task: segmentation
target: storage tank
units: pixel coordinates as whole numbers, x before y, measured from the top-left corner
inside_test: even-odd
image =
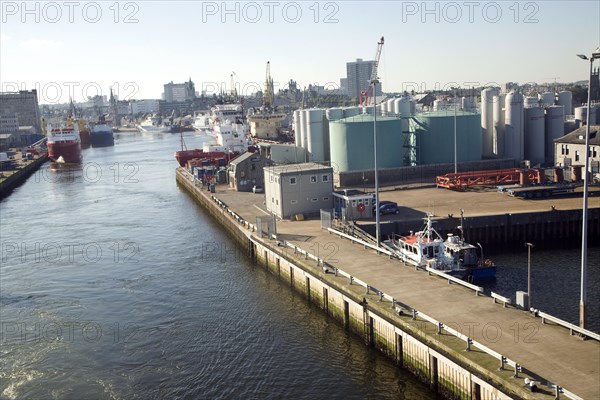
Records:
[[[539,95],[539,99],[541,103],[542,106],[549,106],[554,105],[555,99],[555,94],[552,92],[545,92]]]
[[[444,100],[434,100],[433,105],[433,111],[438,111],[444,109],[446,105],[446,101]]]
[[[411,101],[409,97],[404,96],[396,100],[399,100],[395,104],[398,108],[398,116],[402,117],[401,122],[401,129],[403,133],[407,133],[409,130],[409,119],[405,118],[412,116],[411,107]]]
[[[300,142],[300,146],[306,149],[308,144],[307,141],[307,135],[308,111],[307,109],[303,109],[300,114],[301,130]]]
[[[366,106],[368,107],[363,107],[361,108],[362,110],[361,114],[368,114],[372,115],[373,113],[373,107],[372,107]]]
[[[468,96],[470,97],[462,97],[461,100],[461,109],[467,111],[468,111],[472,110],[476,108],[476,105],[474,97]]]
[[[415,100],[414,99],[410,99],[410,105],[411,115],[415,115],[416,113],[417,104]]]
[[[506,94],[500,94],[493,97],[493,119],[492,142],[492,156],[499,157],[505,157],[505,108],[504,110]]]
[[[536,97],[526,97],[525,99],[524,106],[527,107],[536,107],[540,106],[540,100]]]
[[[442,110],[419,114],[415,117],[419,122],[415,127],[416,145],[418,150],[417,161],[420,165],[454,162],[454,128],[455,118],[453,113]],[[476,113],[457,110],[456,117],[456,128],[457,160],[461,162],[482,160],[482,153],[480,115]]]
[[[386,101],[387,106],[386,107],[388,113],[391,114],[398,114],[394,108],[395,98],[393,98]]]
[[[525,159],[530,160],[532,165],[541,164],[545,164],[545,120],[544,109],[541,107],[530,107],[524,109],[525,121],[525,150]]]
[[[377,106],[378,111],[378,115],[382,115],[383,116],[387,115],[387,103],[385,102],[381,103]]]
[[[338,120],[344,118],[344,111],[342,108],[336,107],[334,108],[330,108],[326,110],[326,116],[328,121],[333,121]]]
[[[300,140],[301,134],[301,129],[300,116],[301,110],[295,110],[293,114],[294,130],[294,140],[296,145],[300,147],[301,138]]]
[[[600,123],[600,103],[595,103],[597,104],[592,104],[591,111],[591,125],[599,125]]]
[[[565,135],[577,129],[577,124],[575,120],[573,119],[567,119],[564,123],[564,133]]]
[[[360,108],[358,107],[346,107],[342,110],[344,110],[344,118],[346,118],[358,115],[360,112]]]
[[[323,120],[324,114],[322,109],[309,109],[307,112],[307,141],[308,159],[309,161],[320,162],[325,161],[324,131]]]
[[[493,155],[493,147],[492,143],[493,139],[493,122],[494,104],[493,100],[494,96],[498,96],[499,92],[497,88],[487,88],[481,91],[481,120],[482,142],[482,153],[484,157],[489,157]]]
[[[581,106],[575,108],[575,120],[579,122],[579,126],[585,125],[587,122],[587,106]],[[597,110],[593,105],[590,110],[590,123],[591,125],[595,125],[597,120],[597,116],[596,115]]]
[[[562,106],[552,106],[546,108],[545,123],[545,140],[546,162],[549,164],[554,164],[555,149],[554,140],[564,136],[564,115]]]
[[[395,98],[393,104],[393,113],[399,115],[400,113],[400,104],[402,101],[404,97],[397,97],[399,98]]]
[[[572,115],[573,111],[572,100],[572,92],[570,91],[562,91],[558,93],[558,99],[557,104],[563,106],[565,115]]]
[[[524,100],[523,95],[519,92],[512,92],[506,95],[505,106],[505,126],[504,130],[505,142],[505,157],[519,161],[524,160]]]
[[[374,170],[373,115],[364,115],[341,119],[330,123],[331,162],[340,172],[360,170]],[[402,156],[403,144],[400,129],[400,120],[392,117],[377,116],[378,168],[396,168],[402,166],[403,162]]]

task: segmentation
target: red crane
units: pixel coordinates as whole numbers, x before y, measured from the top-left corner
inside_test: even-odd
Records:
[[[377,49],[375,57],[372,71],[369,83],[368,89],[360,92],[360,96],[359,103],[360,106],[365,106],[369,105],[369,98],[371,94],[373,99],[376,95],[376,93],[370,93],[373,89],[374,83],[377,78],[379,61],[380,59],[382,48],[384,43],[384,39],[383,35],[378,43],[377,41]]]

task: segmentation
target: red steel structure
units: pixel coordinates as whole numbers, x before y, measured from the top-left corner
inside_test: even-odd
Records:
[[[544,170],[540,169],[523,169],[514,168],[508,169],[451,173],[436,177],[436,186],[454,190],[466,190],[469,186],[478,185],[515,184],[543,183],[545,179]]]

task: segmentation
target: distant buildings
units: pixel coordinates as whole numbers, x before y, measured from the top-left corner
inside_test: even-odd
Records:
[[[369,88],[371,76],[375,61],[363,61],[362,59],[358,59],[354,62],[348,62],[346,65],[347,74],[346,78],[347,82],[347,93],[352,99],[359,100],[361,91],[365,91]],[[375,95],[379,97],[382,93],[382,89],[381,85],[377,85]],[[371,92],[370,97],[374,96]]]
[[[164,85],[164,99],[167,103],[180,102],[185,102],[194,100],[196,96],[195,86],[190,77],[188,82],[176,84],[173,83],[173,81]]]
[[[133,100],[129,102],[129,114],[133,115],[137,115],[151,113],[155,113],[159,112],[159,100],[151,99],[145,99],[143,100]]]
[[[18,122],[19,126],[32,126],[36,133],[41,132],[41,118],[38,103],[37,92],[35,89],[31,91],[7,92],[0,93],[0,116],[8,123],[9,120],[13,121],[14,117]]]

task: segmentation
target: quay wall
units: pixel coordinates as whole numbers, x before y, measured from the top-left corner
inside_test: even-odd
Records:
[[[2,199],[9,195],[11,191],[26,181],[27,178],[41,167],[48,159],[47,153],[44,153],[36,159],[29,163],[24,167],[18,170],[0,182],[0,199]]]
[[[496,399],[527,398],[532,395],[522,387],[522,378],[515,379],[510,368],[499,371],[497,361],[490,357],[478,357],[476,362],[469,358],[463,343],[448,335],[440,335],[423,320],[414,319],[405,311],[404,315],[398,313],[397,303],[384,300],[373,290],[365,292],[365,288],[335,273],[326,272],[323,267],[301,250],[263,240],[253,224],[238,218],[232,211],[209,192],[195,184],[192,176],[182,169],[177,169],[175,180],[201,205],[242,245],[254,262],[271,273],[316,306],[346,329],[361,338],[365,344],[378,350],[402,367],[412,372],[439,394],[448,399]]]

